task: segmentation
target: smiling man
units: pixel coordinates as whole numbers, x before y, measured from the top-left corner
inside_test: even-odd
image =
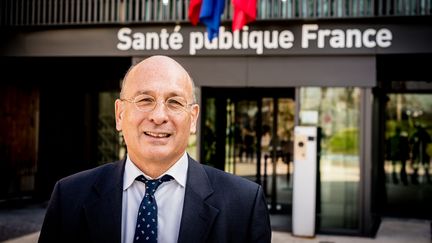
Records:
[[[41,232],[39,242],[157,242],[161,243],[190,242],[270,242],[271,232],[266,203],[261,186],[247,180],[201,164],[190,158],[186,152],[189,136],[196,131],[196,125],[199,113],[199,106],[195,101],[193,93],[194,87],[192,80],[184,68],[171,58],[163,56],[152,56],[130,68],[123,81],[120,97],[115,103],[116,123],[117,130],[122,132],[127,148],[127,157],[123,160],[111,163],[60,180],[55,186]]]

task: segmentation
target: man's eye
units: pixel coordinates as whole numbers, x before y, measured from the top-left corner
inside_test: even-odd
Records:
[[[139,98],[141,99],[137,99],[137,103],[142,104],[152,104],[154,103],[154,99],[150,98]]]
[[[168,105],[183,107],[185,106],[185,103],[183,101],[176,99],[168,99],[167,101]]]

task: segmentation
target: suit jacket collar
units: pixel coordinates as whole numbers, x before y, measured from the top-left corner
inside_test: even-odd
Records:
[[[111,164],[112,168],[101,171],[93,187],[95,193],[84,206],[85,214],[89,231],[89,236],[92,241],[99,242],[121,242],[122,195],[123,189],[123,180],[124,168],[126,159]],[[202,165],[189,157],[188,162],[188,169],[184,203],[180,229],[178,243],[199,242],[206,242],[208,235],[219,210],[206,201],[213,193],[213,189],[207,174]]]
[[[180,229],[178,243],[195,242],[205,242],[215,219],[219,212],[219,210],[211,205],[206,201],[211,195],[213,191],[210,181],[202,165],[195,161],[189,157],[188,170],[184,203]]]
[[[85,213],[88,225],[90,239],[94,242],[121,242],[121,229],[122,207],[123,177],[124,171],[125,159],[112,163],[111,168],[106,168],[100,172],[96,181],[93,187],[94,194],[84,206]]]

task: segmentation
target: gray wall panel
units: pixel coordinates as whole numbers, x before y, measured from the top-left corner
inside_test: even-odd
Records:
[[[274,87],[299,86],[345,86],[372,87],[376,85],[376,72],[375,57],[369,56],[321,56],[319,57],[313,56],[311,57],[263,57],[257,58],[253,57],[249,58],[248,86],[270,86]]]
[[[196,85],[199,86],[232,87],[242,87],[246,86],[247,78],[247,62],[245,57],[176,57],[175,59],[185,67],[193,78]]]
[[[374,56],[310,56],[306,57],[180,57],[174,58],[178,61],[189,71],[197,86],[234,87],[289,87],[312,86],[347,87],[351,86],[362,87],[374,87],[376,84],[376,68]]]

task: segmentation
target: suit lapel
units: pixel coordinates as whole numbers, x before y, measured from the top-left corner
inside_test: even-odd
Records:
[[[188,171],[186,186],[184,203],[180,229],[178,243],[197,242],[205,242],[209,233],[214,220],[219,212],[219,210],[206,202],[206,200],[213,192],[213,190],[208,177],[203,167],[197,162],[189,158]]]
[[[100,174],[98,180],[93,187],[95,196],[84,206],[86,216],[91,240],[97,242],[121,242],[121,225],[122,203],[123,181],[123,177],[125,160],[119,161],[113,164],[113,168],[108,168]]]
[[[122,205],[123,177],[125,160],[112,164],[113,168],[109,168],[102,172],[94,186],[94,196],[88,200],[84,207],[89,232],[91,240],[97,242],[121,242],[121,223]],[[205,201],[214,192],[208,177],[203,167],[197,162],[189,158],[188,171],[183,210],[179,235],[178,243],[199,242],[205,242],[215,219],[220,211]]]

